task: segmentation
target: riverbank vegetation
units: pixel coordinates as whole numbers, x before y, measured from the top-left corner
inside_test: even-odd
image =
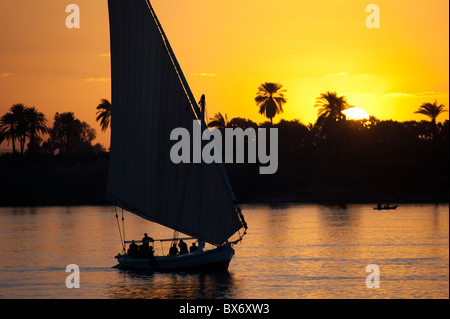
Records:
[[[260,87],[256,100],[257,110],[265,114],[269,121],[256,123],[249,119],[237,118],[228,119],[226,114],[217,113],[209,119],[209,126],[223,130],[227,128],[278,128],[278,171],[271,175],[259,175],[260,164],[224,164],[239,202],[308,202],[344,204],[354,202],[449,202],[449,121],[439,122],[435,118],[446,110],[437,101],[421,105],[416,112],[425,116],[426,120],[400,122],[392,120],[380,120],[372,116],[367,119],[349,120],[342,112],[351,107],[343,96],[338,96],[337,92],[326,92],[317,98],[318,118],[315,124],[305,124],[298,120],[280,120],[274,125],[273,120],[275,116],[282,113],[282,107],[287,101],[281,86],[267,83]],[[104,199],[107,183],[109,151],[99,144],[93,144],[97,132],[85,122],[78,120],[74,113],[56,113],[51,127],[47,126],[45,116],[35,108],[14,105],[0,120],[0,142],[4,140],[12,144],[14,152],[0,155],[0,205],[97,205],[108,204]],[[111,105],[107,100],[102,100],[96,111],[103,130],[110,124]]]

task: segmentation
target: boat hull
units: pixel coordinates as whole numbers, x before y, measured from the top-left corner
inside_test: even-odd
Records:
[[[372,209],[377,210],[394,210],[399,206],[393,206],[391,207],[380,207],[382,208],[378,207],[375,207]]]
[[[180,270],[191,271],[226,271],[234,254],[234,250],[231,246],[227,245],[210,250],[172,256],[156,256],[153,260],[149,258],[134,258],[127,255],[120,255],[116,256],[119,264],[113,267],[115,268],[141,270],[164,271],[176,271]]]

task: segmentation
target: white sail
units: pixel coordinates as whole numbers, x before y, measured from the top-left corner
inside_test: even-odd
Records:
[[[184,78],[151,6],[147,0],[108,0],[110,21],[112,96],[111,129],[111,149],[107,198],[112,203],[140,216],[178,231],[214,244],[219,245],[223,243],[243,226],[239,209],[235,204],[235,200],[222,166],[218,164],[173,164],[170,158],[170,149],[175,142],[170,141],[170,133],[175,128],[184,127],[192,134],[192,123],[197,117],[198,107]]]

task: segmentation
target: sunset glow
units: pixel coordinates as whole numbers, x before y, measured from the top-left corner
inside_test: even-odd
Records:
[[[450,106],[449,99],[449,0],[308,1],[304,0],[39,0],[0,0],[0,256],[0,299],[149,299],[153,313],[163,310],[168,318],[218,317],[236,314],[283,318],[306,312],[304,299],[449,299]],[[408,305],[405,309],[417,315],[420,310]],[[118,315],[119,307],[109,307]]]
[[[369,114],[365,111],[359,108],[355,108],[357,107],[353,108],[350,108],[344,111],[343,112],[349,120],[354,120],[369,119]]]
[[[436,100],[448,107],[449,63],[448,1],[377,1],[380,11],[380,28],[369,29],[366,25],[366,3],[354,0],[343,3],[329,0],[317,2],[252,0],[223,2],[202,0],[153,0],[152,4],[162,24],[195,97],[206,95],[209,118],[219,111],[230,118],[237,117],[247,118],[261,123],[267,119],[259,114],[254,100],[259,84],[266,82],[279,82],[285,87],[287,100],[283,113],[274,118],[274,124],[283,119],[298,119],[304,123],[314,123],[318,116],[313,102],[322,92],[335,91],[347,98],[348,103],[364,110],[380,119],[407,120],[423,120],[414,111],[423,103]],[[79,29],[68,29],[65,24],[67,4],[57,0],[33,1],[12,1],[0,0],[0,36],[2,43],[0,50],[0,113],[4,114],[15,102],[36,107],[45,114],[51,127],[55,112],[71,112],[97,130],[97,141],[109,147],[109,130],[103,133],[95,119],[95,108],[102,98],[110,99],[109,27],[107,2],[82,0],[76,2],[80,9],[81,23]],[[446,112],[437,119],[441,122],[449,117]]]

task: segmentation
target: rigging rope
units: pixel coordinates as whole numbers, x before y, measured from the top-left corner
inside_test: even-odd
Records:
[[[121,242],[123,253],[125,253],[125,246],[124,239],[122,239],[122,233],[120,228],[120,224],[118,218],[117,208],[115,205],[115,210],[117,223],[120,236]]]
[[[148,8],[154,20],[159,32],[161,36],[165,47],[173,66],[181,83],[184,92],[187,98],[196,118],[199,119],[200,110],[192,93],[190,90],[186,80],[182,72],[178,62],[173,52],[160,23],[149,1],[150,0],[145,0]]]
[[[122,207],[122,221],[123,235],[124,247],[125,245],[125,232],[124,217],[124,211]]]
[[[173,65],[186,95],[196,118],[200,121],[201,126],[202,130],[207,129],[207,125],[205,119],[201,117],[201,110],[195,100],[186,80],[177,60],[172,50],[169,42],[157,17],[151,5],[149,0],[145,0],[148,8],[157,26],[159,32],[162,38],[164,45]],[[219,170],[228,189],[230,196],[234,203],[236,211],[243,227],[244,227],[246,231],[248,227],[240,208],[237,202],[235,195],[233,191],[224,167],[223,163],[217,163]],[[246,233],[244,231],[244,236]]]

